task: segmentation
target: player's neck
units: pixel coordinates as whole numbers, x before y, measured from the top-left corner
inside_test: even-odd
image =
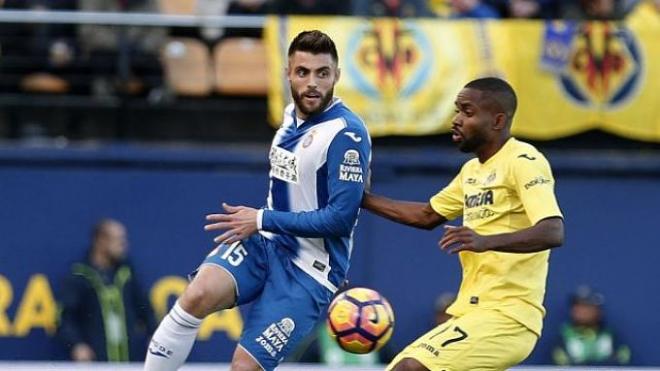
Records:
[[[336,97],[332,97],[330,100],[322,109],[310,114],[303,113],[297,105],[294,106],[294,110],[296,117],[296,119],[301,121],[302,122],[307,121],[312,117],[316,116],[324,112],[336,101]]]
[[[507,136],[508,137],[496,138],[491,141],[486,143],[478,150],[475,153],[480,163],[484,163],[494,156],[506,143],[511,137]]]

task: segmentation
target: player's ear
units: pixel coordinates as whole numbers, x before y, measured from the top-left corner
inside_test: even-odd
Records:
[[[501,130],[505,129],[508,121],[508,117],[506,113],[502,112],[500,112],[495,114],[495,118],[493,126],[493,129],[497,130]]]
[[[335,84],[339,81],[341,74],[341,69],[338,67],[336,67],[335,78],[334,84],[335,82]]]

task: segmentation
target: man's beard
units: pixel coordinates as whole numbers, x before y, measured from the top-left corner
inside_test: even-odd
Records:
[[[308,117],[324,111],[329,104],[333,97],[334,89],[335,88],[331,88],[326,94],[321,96],[318,107],[312,110],[308,110],[303,103],[303,95],[306,93],[298,94],[291,86],[291,94],[296,106],[300,112]]]
[[[473,153],[487,141],[485,137],[479,134],[477,134],[472,137],[468,139],[468,138],[463,137],[463,140],[458,144],[458,148],[461,152],[466,153]]]

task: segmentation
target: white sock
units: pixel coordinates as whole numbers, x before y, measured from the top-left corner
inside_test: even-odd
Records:
[[[163,319],[154,334],[149,345],[144,367],[144,371],[174,371],[179,369],[185,361],[191,350],[202,320],[195,317],[183,310],[177,301],[171,310]]]

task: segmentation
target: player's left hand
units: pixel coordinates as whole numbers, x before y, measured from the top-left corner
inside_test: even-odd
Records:
[[[206,221],[211,222],[203,227],[207,231],[211,231],[224,230],[225,232],[213,239],[215,243],[231,244],[246,238],[258,231],[256,219],[257,219],[257,209],[244,206],[233,206],[223,203],[222,205],[226,213],[224,214],[210,214],[206,216]]]
[[[445,232],[438,244],[442,250],[446,251],[453,254],[463,251],[483,252],[488,250],[487,241],[486,237],[479,235],[470,228],[463,226],[457,226],[444,225]]]

